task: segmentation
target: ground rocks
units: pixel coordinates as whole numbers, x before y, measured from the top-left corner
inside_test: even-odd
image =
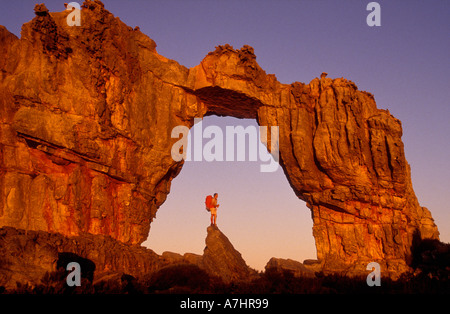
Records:
[[[155,253],[151,250],[137,245],[127,245],[107,236],[86,234],[82,236],[67,237],[60,234],[41,231],[27,231],[4,226],[0,231],[0,285],[8,289],[16,289],[16,283],[23,285],[28,285],[32,287],[45,284],[45,280],[50,274],[60,270],[64,271],[69,262],[78,262],[81,266],[83,278],[87,274],[91,282],[97,282],[104,279],[125,274],[135,277],[140,277],[154,272],[165,265],[164,261]]]
[[[303,264],[297,261],[290,259],[282,259],[272,257],[266,265],[265,268],[266,271],[270,270],[274,270],[280,272],[287,271],[298,277],[315,277],[315,272]]]
[[[125,244],[108,236],[87,234],[82,236],[67,237],[57,233],[50,233],[43,231],[29,231],[8,227],[0,228],[0,286],[9,291],[14,291],[19,285],[32,287],[43,286],[48,289],[49,279],[62,272],[58,284],[67,287],[65,280],[67,265],[72,262],[80,263],[82,277],[88,280],[90,284],[95,285],[102,283],[110,285],[123,281],[123,278],[154,281],[164,273],[172,274],[177,269],[183,273],[186,269],[199,269],[208,276],[226,284],[241,282],[247,282],[257,277],[257,272],[248,267],[239,252],[235,250],[228,238],[216,227],[210,226],[207,230],[206,245],[203,256],[190,253],[182,255],[171,252],[165,252],[160,256],[151,250],[141,246]]]
[[[164,252],[161,257],[166,264],[193,264],[204,270],[210,275],[221,279],[225,283],[244,281],[248,281],[257,274],[255,270],[251,269],[246,263],[241,254],[234,247],[227,237],[221,232],[217,226],[212,225],[207,228],[207,235],[205,241],[206,246],[204,250],[203,255],[199,255],[191,253],[180,254],[171,252]]]

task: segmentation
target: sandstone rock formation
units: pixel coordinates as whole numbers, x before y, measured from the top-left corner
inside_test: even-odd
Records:
[[[225,234],[222,233],[217,226],[210,225],[207,229],[207,236],[205,240],[205,247],[203,255],[199,255],[191,253],[180,254],[172,252],[163,252],[161,257],[164,263],[169,264],[185,263],[189,264],[193,264],[206,271],[209,275],[217,277],[221,279],[225,283],[244,281],[248,281],[257,275],[256,271],[250,268],[242,257],[241,253],[236,250]]]
[[[80,262],[82,277],[87,272],[91,273],[90,281],[97,281],[112,275],[125,274],[137,277],[141,277],[154,272],[167,264],[164,260],[151,250],[141,246],[124,244],[108,236],[87,234],[74,237],[67,237],[60,234],[41,231],[28,231],[20,230],[10,227],[2,227],[0,231],[0,286],[10,289],[15,289],[17,282],[23,285],[27,284],[32,287],[44,284],[47,275],[60,269],[64,271],[68,263],[73,261]]]
[[[265,267],[266,271],[270,270],[274,270],[278,272],[288,271],[293,275],[299,277],[315,277],[315,272],[313,267],[309,268],[303,264],[297,261],[290,259],[271,258]]]
[[[203,268],[209,273],[221,278],[226,283],[249,280],[252,275],[255,275],[256,271],[252,270],[249,268],[239,252],[235,249],[227,237],[215,226],[209,226],[207,229],[207,236],[205,241],[206,245],[201,264],[201,268]]]
[[[233,246],[226,236],[216,227],[211,226],[207,228],[206,246],[203,255],[187,253],[183,256],[177,253],[165,252],[160,256],[151,250],[138,245],[127,245],[108,236],[86,234],[79,236],[67,237],[57,233],[50,233],[43,231],[31,231],[21,230],[11,227],[0,228],[0,286],[8,290],[15,290],[18,283],[32,287],[46,284],[46,279],[49,275],[58,271],[65,271],[67,264],[71,262],[79,262],[83,277],[87,277],[92,284],[118,278],[124,275],[139,279],[151,277],[164,268],[180,265],[194,265],[203,270],[210,276],[219,278],[225,284],[249,281],[257,276],[256,271],[248,267],[240,254]],[[66,284],[63,277],[61,283]]]
[[[175,162],[171,157],[171,147],[178,139],[171,138],[171,130],[177,125],[192,126],[195,117],[214,115],[256,119],[260,125],[280,127],[280,162],[295,194],[311,208],[318,259],[323,270],[332,272],[359,273],[371,261],[380,262],[383,273],[398,274],[408,269],[413,233],[418,232],[421,238],[437,239],[439,233],[428,209],[420,206],[412,187],[410,169],[404,154],[401,123],[386,110],[377,109],[373,95],[359,90],[353,82],[342,78],[330,79],[324,74],[307,84],[296,82],[288,85],[279,83],[274,75],[266,74],[257,63],[253,48],[245,46],[237,51],[228,45],[219,46],[196,67],[189,69],[158,54],[155,42],[135,28],[130,28],[106,10],[100,1],[86,1],[81,8],[82,26],[71,27],[66,24],[67,11],[52,14],[43,6],[37,6],[34,20],[23,25],[20,39],[0,27],[0,225],[62,234],[68,236],[107,235],[126,244],[140,244],[147,238],[152,218],[169,193],[171,181],[182,169],[183,161]]]

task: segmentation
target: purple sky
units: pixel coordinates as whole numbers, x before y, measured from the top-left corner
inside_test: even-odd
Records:
[[[448,164],[450,157],[450,102],[449,70],[450,34],[450,1],[443,0],[427,1],[377,1],[381,6],[381,27],[369,27],[366,23],[368,1],[358,0],[324,1],[302,0],[244,0],[218,1],[208,0],[148,1],[134,1],[104,0],[105,7],[128,25],[140,27],[141,31],[156,41],[158,53],[189,67],[199,64],[203,57],[217,45],[228,43],[238,49],[245,44],[253,46],[260,66],[268,73],[274,73],[281,83],[308,82],[326,71],[331,78],[344,77],[355,82],[359,89],[374,93],[378,108],[388,109],[394,116],[402,121],[406,157],[411,166],[413,185],[421,205],[429,208],[440,231],[442,241],[450,243],[450,168]],[[172,185],[172,190],[152,225],[147,245],[160,254],[165,250],[202,254],[209,216],[202,206],[206,193],[220,192],[218,225],[241,253],[250,266],[262,269],[271,256],[301,260],[316,257],[310,214],[304,203],[296,198],[281,170],[274,173],[259,173],[259,162],[188,162]],[[1,3],[0,23],[20,37],[20,26],[34,17],[33,7],[36,1],[20,0]],[[255,122],[230,118],[207,117],[203,124],[232,125],[249,125]],[[64,1],[44,1],[50,11],[62,11]]]

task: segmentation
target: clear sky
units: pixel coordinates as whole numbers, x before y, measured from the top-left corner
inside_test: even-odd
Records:
[[[332,78],[343,77],[354,81],[359,89],[374,93],[378,108],[389,109],[394,116],[402,121],[406,157],[411,166],[413,185],[421,205],[429,208],[440,231],[442,241],[450,243],[450,144],[450,86],[449,82],[450,22],[450,0],[418,1],[378,1],[381,7],[381,27],[369,27],[366,23],[368,0],[317,1],[309,0],[231,0],[227,1],[201,0],[130,1],[104,0],[105,7],[131,27],[139,26],[141,31],[157,42],[157,52],[188,67],[196,66],[216,45],[229,43],[237,49],[246,44],[254,47],[258,63],[268,73],[273,73],[282,84],[297,81],[308,83],[324,71]],[[193,162],[186,162],[179,176],[173,180],[171,192],[152,223],[149,240],[143,243],[159,253],[167,250],[181,253],[190,252],[202,254],[209,217],[202,204],[207,193],[219,192],[218,226],[228,237],[250,266],[261,270],[272,256],[300,260],[316,257],[310,213],[302,201],[296,198],[281,169],[274,173],[259,173],[259,162]],[[20,26],[34,17],[33,7],[37,0],[18,0],[1,2],[0,23],[20,37]],[[254,121],[229,118],[207,117],[203,125],[256,125]],[[64,1],[44,1],[50,11],[62,11]]]

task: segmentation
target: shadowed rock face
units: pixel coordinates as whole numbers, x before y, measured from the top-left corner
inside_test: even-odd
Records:
[[[194,265],[206,272],[209,276],[218,278],[223,282],[227,284],[234,282],[250,281],[258,276],[256,271],[248,267],[241,255],[234,247],[227,237],[215,226],[207,227],[206,245],[203,256],[191,253],[179,254],[171,252],[165,252],[160,256],[151,250],[141,246],[124,244],[108,236],[87,234],[77,236],[67,237],[57,233],[51,233],[43,231],[30,231],[7,227],[0,228],[0,288],[4,287],[9,290],[16,288],[16,283],[27,284],[33,287],[50,284],[46,278],[58,271],[65,271],[68,264],[72,262],[78,262],[82,271],[82,276],[93,284],[127,275],[142,280],[154,276],[159,271],[176,266]],[[65,276],[61,280],[65,285]]]
[[[310,278],[315,276],[314,270],[313,266],[309,268],[300,262],[289,259],[284,259],[276,258],[272,257],[266,265],[265,267],[265,271],[276,270],[274,271],[282,272],[286,271],[290,272],[293,276],[302,277],[310,277]]]
[[[65,21],[69,12],[51,13],[39,5],[34,19],[23,26],[20,40],[0,26],[0,226],[55,232],[70,236],[89,234],[108,235],[124,243],[139,244],[146,239],[152,219],[169,192],[171,181],[181,170],[183,162],[175,162],[171,156],[171,147],[178,139],[171,139],[171,130],[178,125],[193,126],[194,118],[212,114],[256,119],[261,126],[280,126],[280,163],[295,193],[311,208],[318,259],[324,271],[360,272],[371,261],[380,262],[383,271],[398,273],[407,270],[413,233],[418,232],[422,238],[437,239],[439,233],[428,209],[420,206],[412,188],[410,170],[404,154],[401,122],[385,110],[377,109],[373,96],[357,89],[354,83],[343,78],[331,79],[324,74],[307,84],[296,82],[289,85],[279,83],[274,75],[268,75],[257,64],[253,48],[246,46],[237,51],[228,45],[216,47],[198,66],[188,69],[158,54],[155,43],[137,28],[132,29],[108,12],[100,1],[86,1],[82,9],[82,26],[70,28]]]
[[[92,283],[99,282],[112,275],[128,274],[138,278],[151,274],[167,264],[164,260],[151,250],[140,246],[124,244],[107,236],[87,234],[74,237],[67,237],[57,233],[51,233],[43,231],[29,231],[21,230],[10,227],[1,227],[0,232],[0,287],[4,287],[9,290],[17,288],[16,283],[27,284],[33,287],[37,285],[48,285],[48,275],[58,271],[65,271],[69,262],[76,262],[80,264],[82,277],[87,279]],[[61,280],[65,285],[65,276]]]

